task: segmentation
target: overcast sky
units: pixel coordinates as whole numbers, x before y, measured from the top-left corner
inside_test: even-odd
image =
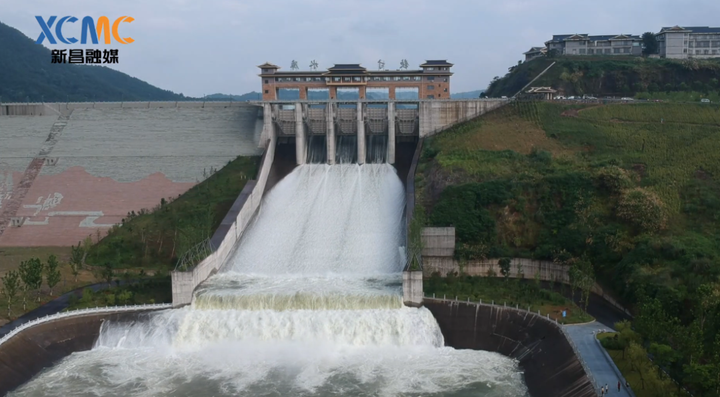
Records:
[[[427,59],[446,59],[454,64],[451,90],[457,92],[485,88],[494,75],[502,75],[532,46],[540,46],[554,34],[590,33],[601,34],[656,32],[663,26],[720,26],[720,0],[712,0],[425,0],[127,0],[119,1],[85,0],[0,0],[0,21],[18,29],[35,41],[41,32],[34,16],[75,16],[80,20],[85,16],[108,16],[111,21],[120,16],[132,16],[135,22],[121,24],[120,36],[133,38],[135,43],[104,45],[45,45],[51,48],[119,48],[119,63],[114,68],[162,88],[192,96],[221,92],[239,94],[260,89],[257,65],[270,61],[289,71],[292,60],[297,60],[301,69],[308,69],[314,58],[322,69],[337,63],[359,63],[371,69],[376,69],[378,59],[384,60],[388,69],[398,69],[401,59],[407,59],[412,69]],[[64,28],[65,37],[80,36],[80,21]]]

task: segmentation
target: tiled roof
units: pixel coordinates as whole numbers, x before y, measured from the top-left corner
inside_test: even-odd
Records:
[[[662,27],[661,32],[665,31],[680,30],[688,30],[694,33],[720,33],[720,27],[697,26],[695,27],[682,27],[677,26],[673,27]]]
[[[592,41],[604,41],[608,40],[613,39],[619,36],[624,36],[628,39],[632,39],[639,40],[642,38],[636,35],[623,34],[609,35],[599,35],[577,34],[567,34],[565,35],[553,35],[552,41],[563,41],[568,39],[574,36],[582,36],[582,39]]]
[[[563,35],[553,35],[552,41],[561,41],[566,39],[569,37],[574,36],[574,34],[567,34]],[[581,34],[581,36],[587,36],[587,34]]]
[[[556,90],[555,90],[550,87],[532,87],[526,92],[529,93],[554,93],[558,91]]]
[[[529,54],[541,52],[543,52],[547,49],[544,47],[531,47],[531,49],[522,54]]]
[[[272,64],[268,62],[267,62],[263,64],[258,66],[258,68],[264,68],[268,69],[275,68],[273,69],[278,69],[280,68],[276,65]]]
[[[427,60],[426,62],[420,65],[421,67],[430,66],[452,66],[454,65],[450,63],[445,60]]]
[[[367,70],[359,64],[335,64],[334,66],[328,69],[329,70]]]

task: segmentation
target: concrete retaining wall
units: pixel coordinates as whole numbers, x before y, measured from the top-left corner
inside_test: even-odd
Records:
[[[263,133],[270,137],[263,155],[260,171],[257,180],[248,182],[229,212],[230,217],[226,217],[212,239],[214,252],[190,271],[171,271],[173,302],[174,307],[190,304],[195,288],[218,270],[226,261],[235,247],[236,243],[254,216],[261,202],[270,171],[274,160],[276,143],[275,133]],[[236,214],[232,223],[228,219],[232,219],[232,214]]]
[[[420,109],[420,120],[419,133],[421,138],[433,135],[456,124],[472,119],[499,107],[509,102],[507,99],[479,99],[477,100],[422,101],[419,103]]]
[[[445,345],[458,349],[472,349],[496,352],[518,360],[520,366],[524,371],[524,377],[531,396],[580,397],[597,395],[594,387],[575,351],[559,325],[538,315],[521,310],[481,304],[456,302],[431,299],[425,299],[423,304],[432,312],[440,327],[445,340]]]
[[[405,229],[406,240],[405,244],[408,261],[403,271],[403,301],[406,306],[420,306],[423,299],[423,275],[422,270],[415,271],[411,271],[409,266],[412,260],[409,245],[410,226],[413,218],[413,213],[415,205],[415,187],[414,183],[415,173],[422,146],[421,138],[416,145],[408,171],[406,178],[406,188]],[[407,156],[398,156],[402,158]]]
[[[98,337],[101,326],[105,321],[122,322],[130,322],[135,321],[145,316],[147,312],[139,310],[134,312],[82,314],[47,321],[23,330],[9,339],[0,346],[0,395],[4,395],[32,378],[45,368],[50,366],[74,352],[84,351],[92,349]]]
[[[424,228],[422,235],[423,241],[423,277],[429,277],[436,272],[444,277],[449,273],[460,273],[472,276],[485,276],[503,277],[500,271],[499,258],[480,260],[470,260],[462,265],[454,258],[455,238],[454,226],[447,228]],[[518,278],[534,279],[538,273],[540,281],[559,282],[570,285],[569,269],[552,261],[536,260],[525,258],[511,258],[510,272],[509,277]],[[595,283],[591,290],[591,292],[601,297],[612,306],[631,317],[631,313],[603,289],[599,284]]]

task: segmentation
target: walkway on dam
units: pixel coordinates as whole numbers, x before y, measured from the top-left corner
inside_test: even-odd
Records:
[[[34,320],[43,317],[59,313],[69,307],[70,303],[70,299],[73,294],[76,298],[80,298],[84,289],[88,288],[95,292],[109,288],[107,283],[102,282],[77,288],[62,295],[48,302],[8,323],[0,327],[0,338],[6,335],[16,328],[23,324]],[[128,283],[122,279],[118,285],[124,285]],[[132,280],[129,282],[133,283],[137,280]]]
[[[612,329],[596,321],[590,323],[577,325],[567,325],[563,327],[574,343],[592,375],[597,383],[598,388],[608,384],[610,392],[607,395],[621,397],[635,397],[633,392],[626,389],[625,384],[625,380],[622,376],[619,370],[594,335],[599,331],[611,331]],[[622,385],[619,393],[617,386],[619,380]]]

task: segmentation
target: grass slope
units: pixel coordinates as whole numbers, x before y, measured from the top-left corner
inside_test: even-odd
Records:
[[[720,352],[720,343],[714,341],[720,330],[720,109],[717,105],[645,103],[591,106],[532,102],[516,102],[478,119],[454,127],[426,141],[416,177],[417,198],[431,226],[455,226],[457,239],[456,257],[461,260],[515,256],[551,260],[573,267],[589,264],[596,278],[623,298],[626,304],[637,309],[638,328],[650,341],[667,344],[686,354],[675,369],[681,379],[688,366],[692,355],[687,340],[701,346],[702,366]]]
[[[124,219],[122,225],[113,227],[104,238],[90,249],[87,260],[91,265],[102,266],[108,263],[117,268],[139,267],[169,270],[175,266],[178,259],[188,250],[212,235],[249,179],[256,175],[260,157],[239,157],[173,201],[168,202],[164,200],[151,211],[144,210],[139,214],[132,213]]]
[[[563,324],[573,324],[589,322],[595,320],[574,303],[557,292],[541,288],[539,284],[530,280],[508,279],[487,277],[455,276],[451,274],[445,278],[434,275],[424,283],[424,292],[426,296],[434,295],[438,298],[457,299],[462,301],[469,300],[475,302],[480,301],[513,307],[517,305],[521,308],[536,312],[554,319]],[[562,310],[566,311],[566,318],[562,317]]]

